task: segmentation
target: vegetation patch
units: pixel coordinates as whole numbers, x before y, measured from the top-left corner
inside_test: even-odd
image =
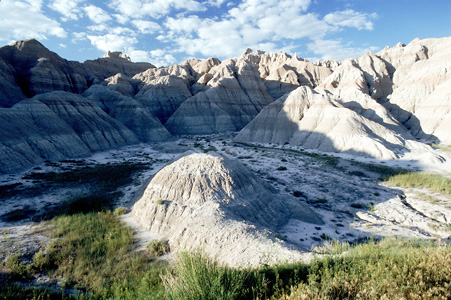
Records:
[[[167,240],[160,240],[154,239],[156,240],[152,240],[147,247],[147,248],[149,252],[152,256],[161,256],[169,252],[170,250],[169,244]]]
[[[393,185],[405,188],[426,188],[434,192],[435,192],[447,195],[451,195],[451,179],[444,177],[441,175],[433,173],[421,172],[408,172],[406,173],[398,174],[390,176],[385,178],[385,181]]]
[[[23,178],[37,181],[37,185],[41,186],[46,184],[51,185],[56,189],[62,187],[84,187],[87,191],[78,195],[74,195],[52,207],[50,207],[43,213],[24,209],[16,210],[0,217],[6,221],[17,221],[23,219],[30,219],[34,221],[49,220],[56,216],[65,215],[112,210],[116,202],[123,194],[119,188],[132,184],[136,173],[143,171],[147,167],[145,164],[127,163],[121,163],[119,164],[106,164],[91,166],[78,167],[71,170],[59,172],[33,172],[27,175]],[[31,187],[23,188],[19,185],[15,185],[3,188],[4,193],[19,193],[23,196],[27,193],[35,196],[43,193],[42,187]]]
[[[385,239],[378,243],[373,241],[349,248],[345,254],[341,256],[329,257],[318,259],[311,263],[307,280],[301,283],[279,299],[428,299],[447,299],[451,294],[451,250],[449,246],[437,246],[424,241],[413,240],[395,240]]]
[[[304,193],[302,191],[296,190],[294,191],[292,192],[294,193],[292,193],[294,197],[303,197],[304,195]]]
[[[42,273],[65,282],[67,286],[79,291],[81,299],[163,299],[164,291],[160,275],[163,269],[167,268],[166,263],[155,260],[155,256],[146,251],[142,252],[133,251],[134,247],[133,233],[130,229],[120,222],[118,218],[109,212],[101,212],[58,217],[50,221],[51,236],[55,239],[47,245],[46,249],[35,253],[30,263],[20,255],[8,256],[8,267],[12,273],[10,280],[18,277],[25,278],[30,278],[33,274]],[[8,296],[12,293],[7,289],[14,289],[14,283],[1,287],[0,298],[13,299],[22,299]],[[36,288],[36,299],[47,299],[48,294]]]
[[[369,206],[366,204],[358,202],[353,202],[355,203],[351,203],[350,206],[357,209],[369,209]]]
[[[56,239],[44,250],[36,253],[31,262],[25,263],[17,254],[10,259],[9,268],[16,276],[28,278],[35,273],[43,273],[66,283],[65,287],[79,291],[66,297],[63,288],[58,294],[53,290],[31,287],[20,290],[18,285],[7,280],[0,288],[0,299],[175,299],[179,300],[212,299],[409,299],[446,299],[451,293],[451,249],[449,245],[442,246],[425,241],[401,239],[385,239],[377,242],[370,240],[363,244],[351,245],[330,240],[325,234],[320,236],[326,241],[324,246],[317,248],[317,252],[327,255],[308,263],[281,264],[256,268],[231,268],[220,264],[199,251],[181,253],[172,267],[155,259],[164,243],[154,243],[150,248],[159,250],[154,253],[133,251],[133,234],[111,212],[102,212],[59,217],[51,221],[52,235]]]

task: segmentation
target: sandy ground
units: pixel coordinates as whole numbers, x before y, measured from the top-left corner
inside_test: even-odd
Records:
[[[124,162],[143,162],[148,164],[148,168],[137,177],[132,185],[124,188],[124,195],[117,205],[129,208],[139,199],[146,185],[158,170],[190,149],[217,151],[221,155],[239,160],[257,175],[270,183],[283,194],[288,195],[308,204],[321,216],[326,224],[320,226],[292,220],[278,233],[280,239],[296,246],[304,252],[311,252],[318,246],[330,240],[357,242],[369,237],[398,236],[439,239],[449,241],[451,233],[451,198],[419,189],[402,189],[381,184],[376,174],[364,168],[361,164],[370,163],[402,167],[414,170],[436,171],[449,176],[451,172],[451,159],[448,153],[438,151],[447,161],[441,164],[433,164],[421,163],[415,159],[415,153],[410,153],[403,159],[395,161],[381,161],[342,154],[334,154],[330,156],[317,152],[293,147],[270,145],[247,145],[237,144],[232,141],[232,135],[217,135],[204,137],[182,138],[175,142],[147,145],[143,144],[97,154],[82,160],[82,164],[88,165]],[[4,259],[5,255],[24,250],[32,252],[42,247],[49,241],[43,234],[39,223],[30,222],[27,218],[13,222],[7,222],[0,217],[0,248]],[[0,215],[4,215],[16,210],[41,211],[70,196],[80,192],[75,189],[54,189],[43,187],[37,191],[25,196],[0,199]],[[18,174],[8,174],[0,175],[0,185],[19,183],[31,190],[41,183],[22,178],[35,169]],[[137,233],[137,238],[141,241],[138,247],[143,248],[151,239],[162,237],[142,230],[125,215],[124,219]],[[59,170],[69,167],[71,163],[54,163],[38,166],[40,172]]]

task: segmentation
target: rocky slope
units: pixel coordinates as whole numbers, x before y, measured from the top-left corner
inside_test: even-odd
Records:
[[[71,157],[79,157],[86,156],[95,152],[138,143],[137,137],[126,127],[118,121],[110,117],[96,105],[81,96],[64,92],[51,92],[36,96],[31,99],[24,100],[16,104],[11,108],[1,108],[0,115],[2,122],[0,138],[1,159],[0,170],[7,172],[11,172],[32,166],[41,163],[45,160],[59,160]]]
[[[106,138],[117,142],[92,141],[113,148],[123,144],[164,141],[175,135],[202,135],[241,131],[235,140],[243,142],[283,143],[330,152],[344,152],[384,159],[399,158],[410,152],[428,151],[428,147],[418,142],[451,143],[448,129],[451,124],[450,61],[451,38],[415,40],[406,46],[400,45],[341,62],[325,61],[313,63],[282,53],[272,54],[248,49],[242,56],[223,61],[213,58],[202,61],[194,59],[164,68],[158,68],[146,63],[132,63],[128,57],[118,52],[109,52],[102,58],[81,63],[63,59],[35,40],[22,41],[0,48],[0,104],[2,117],[16,123],[11,130],[26,135],[41,135],[41,139],[58,144],[54,132],[50,137],[39,129],[44,120],[17,122],[25,105],[13,106],[33,97],[57,91],[67,92],[58,96],[72,102],[70,94],[83,95],[79,101],[97,106],[111,118],[125,125],[131,135],[124,140],[122,135]],[[43,159],[60,159],[60,154],[53,156],[48,152],[36,152],[38,159],[24,159],[16,152],[5,151],[16,158],[1,156],[3,160],[21,161],[16,170],[31,166]],[[13,141],[29,142],[21,137],[14,138],[8,133],[1,137],[3,147],[16,148]],[[101,124],[105,116],[95,113],[93,124]],[[101,131],[107,127],[97,128],[99,138],[110,133]],[[71,157],[72,149],[61,151]],[[442,158],[434,156],[429,158],[438,162]],[[0,171],[13,171],[13,165]],[[68,122],[69,127],[77,124]]]
[[[25,40],[0,48],[0,65],[2,69],[0,77],[0,117],[3,121],[0,139],[1,157],[0,172],[14,172],[40,163],[45,160],[58,160],[66,158],[86,156],[94,152],[115,148],[140,142],[150,142],[166,140],[172,136],[157,119],[136,101],[110,90],[93,92],[95,86],[88,94],[89,100],[79,95],[95,83],[102,83],[112,77],[131,77],[153,66],[147,63],[133,63],[125,56],[119,53],[108,53],[102,58],[82,63],[65,60],[49,50],[36,40]],[[106,114],[101,108],[109,111],[110,115]]]
[[[428,150],[426,146],[416,140],[420,138],[436,142],[449,143],[449,133],[444,129],[449,127],[451,103],[449,88],[451,83],[448,71],[451,63],[449,52],[450,38],[445,39],[415,40],[407,46],[397,45],[394,49],[387,48],[376,54],[369,53],[357,59],[346,59],[326,78],[313,90],[303,87],[283,96],[267,107],[238,134],[236,142],[283,143],[329,152],[344,152],[384,159],[398,158],[411,151],[423,152]],[[433,160],[442,161],[442,157],[436,156]]]
[[[254,265],[273,262],[268,256],[273,250],[278,252],[277,259],[299,258],[300,253],[290,250],[289,245],[275,240],[274,235],[292,219],[315,224],[325,224],[309,207],[298,200],[277,194],[276,190],[260,179],[236,160],[228,159],[216,154],[189,153],[165,167],[156,174],[148,185],[142,197],[132,208],[131,217],[147,230],[161,234],[168,240],[172,250],[202,248],[210,255],[232,265]]]
[[[83,93],[83,96],[91,100],[111,116],[111,117],[120,122],[130,129],[138,138],[141,142],[158,142],[165,141],[171,138],[171,134],[167,130],[156,117],[137,101],[118,92],[99,85],[93,85]]]

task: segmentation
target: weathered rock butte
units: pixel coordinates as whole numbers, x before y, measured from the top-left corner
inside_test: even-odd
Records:
[[[272,236],[291,219],[317,224],[323,224],[322,220],[307,206],[298,200],[278,194],[276,190],[257,177],[239,162],[225,158],[217,154],[189,153],[159,171],[148,185],[142,197],[132,208],[131,216],[146,229],[163,235],[169,242],[172,249],[203,249],[210,255],[232,265],[239,265],[269,263],[267,255],[276,248],[280,253],[279,258],[293,258],[301,255],[295,251],[290,250],[289,245],[275,243]]]

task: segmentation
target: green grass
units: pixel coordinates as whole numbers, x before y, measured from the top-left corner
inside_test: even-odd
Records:
[[[422,172],[410,172],[406,173],[400,174],[390,176],[383,179],[390,184],[401,187],[406,188],[426,188],[434,192],[435,192],[447,195],[451,195],[451,179],[442,176],[438,174]]]
[[[327,242],[328,246],[322,249],[322,253],[335,255],[315,259],[309,264],[291,264],[255,269],[233,269],[220,265],[199,252],[182,254],[172,272],[164,276],[164,280],[168,299],[186,300],[203,299],[446,299],[451,293],[451,250],[449,246],[439,246],[423,241],[397,239],[399,240],[386,239],[379,242],[371,241],[367,243],[354,246],[333,241]]]
[[[175,274],[167,273],[164,277],[164,282],[167,292],[167,298],[171,300],[189,299],[208,300],[225,299],[223,300],[236,299],[242,293],[245,279],[245,274],[228,267],[221,266],[213,260],[200,253],[182,253],[179,257],[175,267]]]
[[[83,299],[83,296],[66,294],[62,291],[57,289],[50,289],[46,287],[36,288],[38,287],[29,287],[18,284],[8,284],[8,285],[0,287],[0,299],[23,300],[68,300]]]
[[[291,293],[284,295],[279,299],[428,299],[447,299],[451,294],[451,250],[449,246],[435,246],[426,242],[402,240],[391,240],[387,239],[378,243],[372,242],[352,247],[345,255],[337,257],[328,257],[311,262],[307,281],[292,288]]]
[[[249,299],[272,299],[277,296],[281,296],[284,292],[289,291],[290,287],[301,282],[307,278],[307,265],[303,264],[282,264],[274,266],[269,266],[253,269],[248,268],[244,269],[231,268],[220,264],[199,251],[195,251],[190,253],[184,252],[179,255],[173,270],[163,275],[163,279],[165,286],[167,299],[174,300],[189,300],[226,299],[230,300]]]
[[[377,242],[371,240],[367,243],[352,246],[334,241],[329,241],[318,252],[327,255],[307,263],[281,264],[256,268],[231,268],[220,264],[199,251],[181,253],[175,263],[170,266],[157,260],[154,256],[162,253],[138,252],[133,250],[134,241],[132,231],[119,221],[118,217],[109,211],[58,217],[50,222],[51,234],[54,239],[44,251],[36,252],[31,263],[21,262],[19,254],[9,258],[9,268],[17,277],[28,278],[38,271],[63,281],[66,287],[75,287],[80,295],[71,297],[78,299],[175,299],[179,300],[228,299],[232,300],[254,299],[446,299],[451,293],[451,246],[439,246],[426,241],[399,239],[387,239]],[[16,283],[7,280],[0,288],[0,299],[70,299],[62,293],[66,290],[59,291],[28,287],[21,288]],[[150,249],[160,249],[161,244],[155,243]]]
[[[165,263],[160,262],[150,253],[133,251],[134,240],[132,231],[119,221],[118,217],[109,212],[101,212],[58,217],[49,222],[52,228],[50,233],[54,240],[48,244],[45,250],[35,253],[32,263],[26,264],[19,261],[17,254],[11,261],[9,268],[13,273],[12,277],[30,278],[31,274],[40,273],[47,274],[53,278],[58,278],[64,281],[68,287],[73,287],[85,294],[84,298],[95,299],[163,299],[164,291],[160,275],[161,271],[167,267]],[[44,293],[41,297],[48,297]]]

